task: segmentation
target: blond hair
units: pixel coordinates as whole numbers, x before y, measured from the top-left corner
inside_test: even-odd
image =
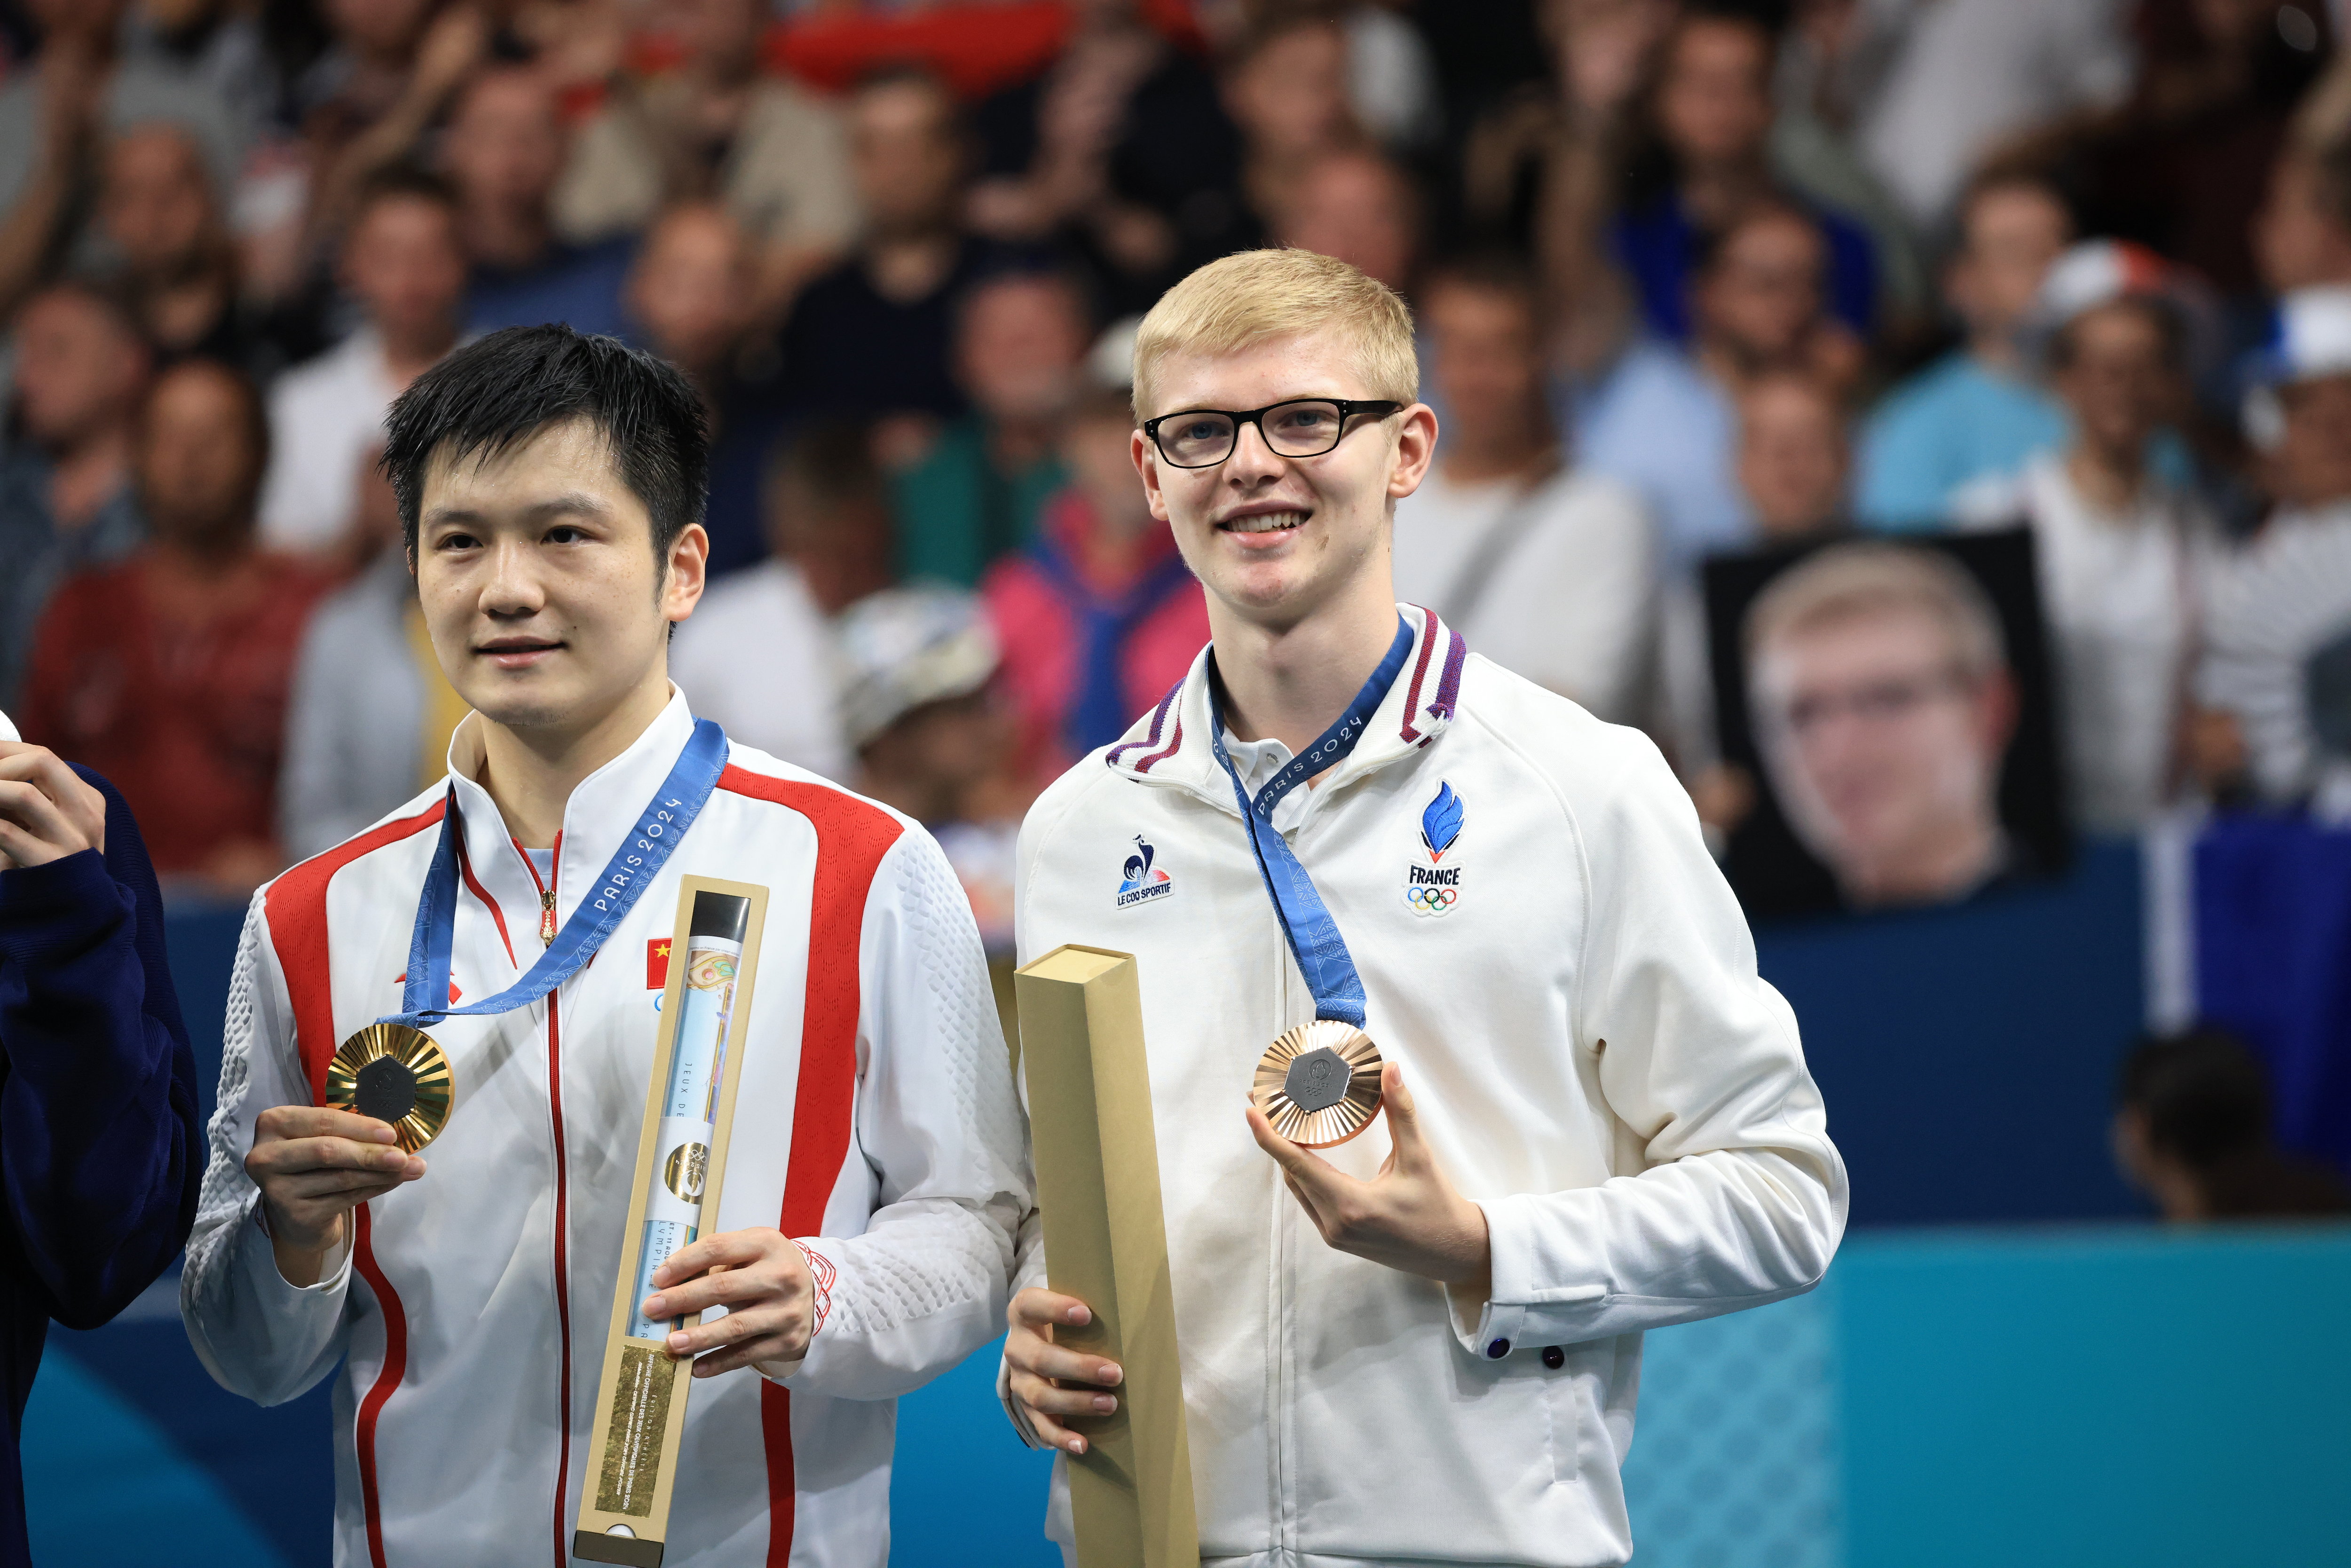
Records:
[[[1989,677],[2006,664],[2004,640],[1996,610],[1977,580],[1943,552],[1918,546],[1865,542],[1829,547],[1778,576],[1756,600],[1745,616],[1744,643],[1750,660],[1771,643],[1792,632],[1887,610],[1920,612],[1938,622],[1949,636],[1959,673],[1970,682]]]
[[[1335,329],[1351,339],[1356,368],[1371,395],[1408,404],[1417,401],[1418,373],[1410,308],[1395,292],[1344,261],[1298,248],[1242,251],[1202,266],[1169,289],[1141,321],[1133,351],[1134,402],[1137,421],[1165,411],[1150,408],[1153,371],[1172,354],[1219,355],[1306,333]]]

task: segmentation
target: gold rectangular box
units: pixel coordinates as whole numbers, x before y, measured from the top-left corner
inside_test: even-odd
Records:
[[[632,1196],[615,1291],[572,1554],[589,1561],[658,1568],[663,1560],[691,1379],[689,1365],[671,1358],[663,1341],[628,1335],[641,1297],[635,1294],[653,1182],[666,1175],[673,1191],[680,1185],[676,1173],[656,1171],[665,1100],[688,1011],[684,1002],[696,894],[708,893],[747,901],[708,1145],[701,1174],[698,1239],[717,1215],[768,896],[764,886],[689,875],[682,880],[662,1010],[663,1024],[653,1057],[635,1166]]]
[[[1117,1361],[1124,1373],[1116,1413],[1071,1422],[1089,1437],[1086,1455],[1065,1456],[1081,1568],[1197,1568],[1199,1548],[1136,963],[1132,955],[1067,945],[1018,970],[1015,984],[1050,1288],[1088,1302],[1094,1321],[1085,1328],[1056,1327],[1056,1342]]]

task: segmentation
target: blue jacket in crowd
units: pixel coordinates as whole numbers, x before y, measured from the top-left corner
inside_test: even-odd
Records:
[[[193,1055],[167,965],[157,879],[131,813],[120,796],[97,775],[76,769],[106,797],[106,845],[38,866],[0,870],[0,1378],[5,1382],[8,1420],[0,1448],[0,1568],[28,1564],[18,1434],[50,1319],[84,1330],[107,1322],[159,1277],[181,1249],[193,1225],[205,1156]]]

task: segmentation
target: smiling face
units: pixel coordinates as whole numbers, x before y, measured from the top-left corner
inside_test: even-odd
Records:
[[[629,702],[666,692],[666,641],[670,623],[687,618],[701,595],[708,540],[700,525],[688,525],[664,552],[655,554],[651,514],[617,471],[601,431],[582,419],[550,425],[484,462],[436,455],[424,470],[414,567],[422,607],[438,658],[455,690],[485,717],[511,730],[583,734]]]
[[[1798,837],[1834,872],[1854,903],[1931,901],[1959,892],[1980,872],[1980,862],[1959,852],[1969,843],[1991,844],[1998,831],[1996,794],[2002,755],[2012,725],[2013,697],[2004,671],[1971,675],[1965,671],[1948,630],[1922,608],[1889,605],[1826,617],[1781,632],[1755,651],[1750,696],[1767,773]]]
[[[1139,430],[1130,445],[1155,517],[1170,524],[1182,555],[1207,591],[1212,627],[1229,617],[1283,631],[1328,607],[1358,600],[1391,603],[1390,522],[1394,500],[1415,491],[1427,469],[1437,436],[1436,415],[1423,403],[1381,419],[1355,415],[1334,449],[1316,456],[1289,459],[1272,452],[1256,424],[1242,425],[1230,456],[1212,467],[1186,469],[1168,465]],[[1278,339],[1222,354],[1169,353],[1154,364],[1143,393],[1144,419],[1193,409],[1250,410],[1296,398],[1374,399],[1350,340],[1335,330]]]

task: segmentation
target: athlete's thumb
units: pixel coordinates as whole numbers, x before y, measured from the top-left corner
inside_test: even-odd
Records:
[[[1390,1061],[1384,1064],[1382,1074],[1382,1107],[1388,1118],[1391,1144],[1395,1164],[1398,1169],[1421,1169],[1433,1163],[1410,1092],[1405,1087],[1401,1064]]]

